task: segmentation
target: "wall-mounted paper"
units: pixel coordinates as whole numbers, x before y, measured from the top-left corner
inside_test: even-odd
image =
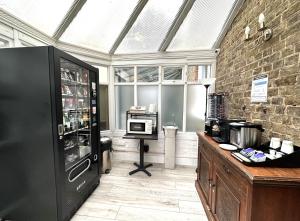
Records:
[[[251,102],[267,102],[268,81],[268,75],[266,74],[260,74],[260,75],[255,77],[252,82],[251,97]]]

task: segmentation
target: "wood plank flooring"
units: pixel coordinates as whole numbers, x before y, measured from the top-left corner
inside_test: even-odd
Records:
[[[113,162],[113,167],[111,173],[107,175],[102,175],[100,185],[90,197],[77,212],[71,221],[110,221],[114,220],[121,221],[208,221],[195,188],[194,183],[196,177],[195,168],[178,167],[174,170],[164,169],[164,165],[158,164],[148,168],[153,176],[149,177],[141,171],[129,177],[128,172],[135,169],[131,162]]]

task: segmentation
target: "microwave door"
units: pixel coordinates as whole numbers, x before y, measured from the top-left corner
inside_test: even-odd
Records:
[[[130,132],[135,133],[144,133],[145,131],[145,123],[139,122],[141,123],[137,122],[134,122],[130,123]]]

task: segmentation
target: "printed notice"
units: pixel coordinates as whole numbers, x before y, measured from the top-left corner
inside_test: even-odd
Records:
[[[251,102],[267,102],[267,98],[268,82],[268,75],[266,74],[261,74],[253,79],[252,83],[251,96]]]

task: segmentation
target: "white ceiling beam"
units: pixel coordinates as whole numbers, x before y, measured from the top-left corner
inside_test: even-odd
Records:
[[[126,24],[120,33],[118,37],[115,41],[112,47],[109,52],[110,55],[113,55],[131,28],[141,12],[145,6],[147,4],[148,0],[139,0],[139,1],[137,5],[133,11],[133,12],[130,16]]]
[[[195,2],[195,0],[185,0],[181,7],[180,8],[175,18],[164,39],[159,48],[159,51],[162,52],[166,51],[172,40],[176,34],[184,20],[188,14],[192,7]]]
[[[58,41],[55,45],[59,49],[77,56],[78,58],[80,55],[80,59],[82,60],[89,61],[93,60],[94,61],[98,61],[99,64],[104,64],[109,65],[111,61],[111,56],[105,53],[101,53],[101,52],[76,45],[68,43]]]
[[[78,13],[86,2],[88,0],[75,0],[74,2],[67,13],[58,27],[53,35],[53,39],[56,41],[60,40],[59,39],[63,34],[69,26],[73,20],[77,15]]]
[[[221,30],[221,31],[218,36],[216,41],[215,42],[212,47],[212,49],[218,49],[222,41],[229,29],[233,21],[237,15],[243,5],[245,1],[246,0],[236,0],[228,15],[224,24]]]

